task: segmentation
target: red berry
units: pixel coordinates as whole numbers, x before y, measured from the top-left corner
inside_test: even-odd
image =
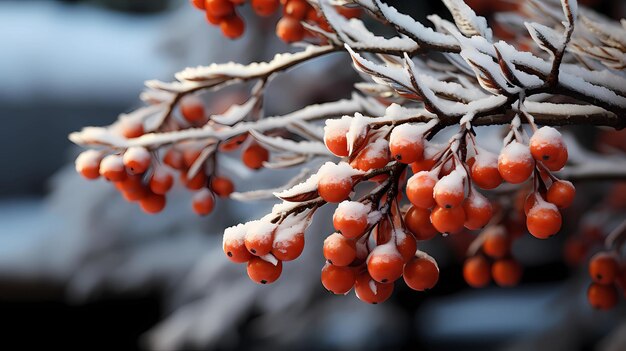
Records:
[[[245,23],[241,17],[238,14],[234,13],[229,16],[222,19],[220,23],[220,28],[224,36],[230,39],[236,39],[242,36],[245,30]]]
[[[504,287],[509,287],[514,286],[518,284],[521,278],[522,274],[522,269],[519,263],[512,259],[503,259],[495,261],[492,267],[492,273],[493,279],[497,285]]]
[[[377,304],[385,301],[392,295],[394,287],[393,283],[380,283],[373,280],[366,270],[357,275],[357,279],[355,283],[355,292],[358,298],[366,303]]]
[[[554,204],[559,208],[567,208],[573,203],[575,195],[575,188],[572,183],[567,181],[560,180],[553,183],[548,190],[547,195],[547,201]]]
[[[465,220],[464,225],[467,229],[476,230],[481,228],[488,224],[492,217],[493,213],[493,209],[491,203],[484,196],[473,189],[472,194],[463,202],[463,209],[465,213]]]
[[[393,244],[388,243],[383,245],[378,246],[369,254],[367,262],[367,268],[370,275],[376,282],[387,283],[392,282],[400,278],[404,264],[404,260]]]
[[[211,188],[215,194],[221,197],[228,197],[234,190],[234,185],[232,181],[227,177],[213,176],[211,179]]]
[[[349,201],[344,201],[340,203],[333,216],[333,224],[336,230],[346,237],[349,238],[355,238],[360,236],[364,233],[368,226],[368,213],[370,209],[369,207],[359,202]]]
[[[259,284],[263,284],[272,283],[277,280],[280,276],[282,272],[282,262],[278,260],[276,264],[271,263],[266,261],[261,258],[257,257],[253,257],[248,261],[247,268],[247,272],[250,279],[255,282]]]
[[[426,209],[435,205],[435,201],[433,197],[434,188],[437,180],[432,172],[422,171],[413,175],[407,182],[406,191],[407,197],[411,203],[417,207]]]
[[[501,176],[507,182],[515,184],[521,183],[527,180],[532,174],[534,167],[534,161],[528,147],[520,143],[513,141],[503,149],[498,159],[498,169]]]
[[[404,282],[412,289],[418,291],[422,291],[433,288],[437,283],[439,276],[439,269],[434,259],[426,254],[421,254],[423,255],[414,257],[405,265],[403,272]]]
[[[263,165],[263,163],[269,161],[269,151],[257,143],[253,143],[244,150],[242,154],[242,160],[245,165],[249,168],[254,169],[260,169]]]
[[[282,261],[292,261],[299,257],[303,251],[305,242],[304,233],[300,232],[294,234],[288,230],[284,231],[285,232],[279,230],[274,240],[271,252],[276,258]]]
[[[428,240],[436,236],[437,232],[430,221],[430,210],[412,206],[407,212],[404,218],[407,229],[412,232],[415,236],[417,240]]]
[[[488,261],[484,257],[480,256],[475,256],[467,259],[464,264],[463,269],[463,276],[466,282],[471,286],[475,288],[479,288],[488,285],[491,279],[491,269]]]
[[[485,237],[482,246],[484,253],[490,257],[497,259],[501,258],[509,254],[511,246],[511,240],[505,231],[504,227],[498,226],[494,227],[488,228],[486,232],[484,233]]]
[[[127,149],[123,156],[123,162],[125,166],[127,172],[131,174],[142,174],[149,168],[151,161],[151,157],[149,151],[142,147],[132,147]]]
[[[256,14],[260,16],[269,16],[273,14],[278,8],[280,4],[278,0],[252,0],[251,3],[253,9]]]
[[[595,283],[606,285],[614,283],[619,273],[619,264],[615,255],[607,252],[599,252],[590,259],[589,266],[589,274]]]
[[[458,207],[463,201],[465,196],[464,189],[464,178],[459,171],[454,170],[449,174],[443,177],[438,181],[433,189],[433,197],[438,206],[447,208]]]
[[[216,17],[225,17],[231,15],[234,11],[234,4],[227,0],[205,0],[205,8],[207,12]]]
[[[493,189],[499,186],[502,182],[502,178],[498,169],[498,160],[496,156],[490,153],[484,151],[475,157],[475,161],[471,166],[471,177],[474,184],[483,189]]]
[[[303,39],[305,33],[304,28],[300,22],[300,21],[291,17],[282,17],[278,22],[276,26],[276,33],[279,38],[285,42],[289,43],[299,41]]]
[[[162,195],[166,193],[172,188],[173,184],[173,176],[162,168],[156,168],[150,178],[149,186],[152,192]]]
[[[541,200],[539,200],[530,210],[528,213],[526,222],[528,230],[534,236],[541,239],[545,239],[555,234],[560,230],[562,222],[561,216],[558,210],[554,205]]]
[[[349,292],[355,284],[356,280],[356,274],[354,269],[350,267],[340,267],[328,263],[321,269],[321,280],[324,287],[329,291],[335,294],[345,294]]]
[[[463,228],[465,220],[465,213],[463,207],[446,208],[437,206],[432,211],[430,216],[431,222],[435,228],[441,233],[446,234],[452,234],[460,232]]]
[[[245,246],[245,233],[246,235],[245,227],[242,223],[240,225],[232,227],[226,229],[223,236],[223,251],[232,262],[239,263],[248,262],[252,257],[252,256]]]
[[[192,199],[192,207],[195,213],[202,216],[210,214],[214,208],[215,202],[213,193],[209,190],[205,188],[199,191],[195,194]]]
[[[77,172],[81,174],[85,178],[90,180],[97,179],[100,175],[100,163],[102,159],[101,153],[95,150],[87,150],[78,155],[75,162],[75,168]]]
[[[355,240],[349,239],[338,233],[333,233],[324,240],[323,249],[324,256],[331,264],[338,266],[346,266],[352,263],[355,259],[357,254]]]
[[[166,204],[166,200],[165,196],[153,193],[149,193],[144,197],[140,200],[140,206],[143,211],[149,214],[155,214],[160,212],[164,209]]]
[[[608,310],[616,306],[618,301],[618,295],[617,290],[614,285],[604,285],[593,283],[588,287],[587,296],[588,300],[592,307],[601,310]]]
[[[423,141],[423,129],[421,126],[412,124],[403,124],[394,128],[390,136],[389,146],[392,158],[396,159],[401,162],[407,164],[422,160],[424,148]]]
[[[353,184],[351,177],[344,177],[334,174],[328,173],[321,176],[318,183],[318,193],[326,202],[337,203],[347,199],[352,191]]]

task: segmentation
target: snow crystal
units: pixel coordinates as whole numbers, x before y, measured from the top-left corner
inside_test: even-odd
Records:
[[[433,191],[434,195],[441,194],[458,194],[464,192],[464,178],[463,174],[457,170],[454,170],[447,175],[441,178],[435,185]]]
[[[479,149],[479,153],[475,156],[475,164],[482,168],[482,167],[495,168],[497,167],[498,159],[496,155],[488,151],[483,149]]]
[[[421,143],[423,138],[423,133],[426,131],[423,124],[413,124],[407,123],[394,127],[391,133],[389,143],[396,145],[400,145]]]
[[[488,199],[483,195],[479,192],[474,189],[473,190],[468,198],[468,201],[475,207],[479,208],[483,208],[490,207],[491,205]]]
[[[277,225],[266,220],[259,220],[257,221],[249,222],[246,237],[257,240],[264,240],[268,237],[272,236],[273,232],[277,229]]]
[[[500,161],[505,155],[508,162],[519,162],[532,161],[532,157],[528,146],[520,143],[516,141],[513,141],[504,147],[499,157]]]
[[[536,143],[540,145],[549,145],[558,144],[563,145],[564,142],[561,134],[556,128],[545,126],[540,128],[535,132],[531,138],[531,143],[535,144]]]
[[[368,159],[381,158],[387,158],[389,154],[389,143],[386,139],[380,138],[367,145],[367,147],[360,153],[360,157],[364,157]]]
[[[274,243],[278,243],[294,241],[298,235],[304,235],[306,229],[310,223],[310,221],[305,221],[299,220],[298,223],[291,226],[286,226],[281,224],[278,228],[275,235]]]
[[[348,219],[358,219],[364,216],[368,217],[367,216],[371,208],[363,203],[355,201],[351,201],[345,200],[338,205],[336,212],[341,214],[342,217]]]
[[[112,155],[108,155],[103,158],[100,164],[100,172],[101,174],[108,171],[119,171],[125,169],[124,165],[123,160],[121,156],[114,154],[110,154]]]
[[[374,293],[372,294],[377,295],[377,286],[375,281],[371,279],[370,280],[368,283],[370,290]]]
[[[131,147],[126,150],[123,155],[123,162],[126,164],[131,161],[142,162],[147,161],[149,162],[151,157],[150,152],[144,148],[139,146],[134,146],[136,147]]]
[[[565,37],[562,33],[558,32],[551,28],[538,23],[532,22],[523,22],[532,38],[540,47],[546,51],[553,57],[555,53],[554,51],[562,51],[565,44]]]
[[[439,268],[437,263],[435,259],[431,256],[424,252],[420,250],[417,250],[415,256],[422,259],[425,259],[430,261],[434,264],[438,271],[439,271]]]
[[[324,133],[327,135],[335,135],[339,133],[345,134],[349,131],[350,125],[352,121],[352,117],[348,116],[343,116],[339,119],[327,119],[325,122]]]
[[[279,261],[270,253],[268,253],[268,254],[258,257],[265,261],[271,263],[276,266],[277,265]]]
[[[237,224],[239,225],[229,227],[224,230],[223,239],[223,246],[228,243],[234,242],[238,245],[242,245],[245,239],[245,236],[247,232],[248,223],[242,224]]]

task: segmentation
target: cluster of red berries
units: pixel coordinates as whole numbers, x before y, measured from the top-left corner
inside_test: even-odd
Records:
[[[589,262],[589,274],[593,282],[590,285],[587,292],[587,297],[590,304],[596,309],[605,310],[611,309],[617,305],[619,298],[617,287],[621,288],[624,296],[626,299],[626,262],[620,262],[617,254],[610,252],[599,252],[592,257]]]
[[[263,219],[231,227],[225,230],[223,238],[223,251],[232,262],[239,263],[247,263],[247,273],[251,280],[259,284],[265,284],[274,282],[279,278],[282,272],[282,262],[294,260],[301,255],[304,247],[304,231],[307,226],[302,223],[274,223],[269,220]]]
[[[319,13],[317,9],[312,6],[305,0],[250,0],[251,7],[258,16],[265,17],[272,16],[282,5],[282,16],[276,25],[276,34],[282,40],[288,43],[300,41],[306,36],[314,36],[312,32],[306,30],[302,23],[303,22],[318,26],[328,32],[332,31],[329,24]],[[239,38],[244,33],[245,27],[244,21],[236,10],[236,6],[244,5],[247,0],[191,0],[192,4],[199,10],[205,11],[207,21],[213,25],[219,26],[224,36],[233,39]],[[360,8],[349,8],[338,5],[337,9],[339,13],[348,18],[358,17],[362,14]]]
[[[480,250],[481,251],[466,259],[463,268],[463,276],[467,284],[475,288],[479,288],[487,286],[493,280],[498,286],[505,287],[517,286],[522,276],[522,266],[511,255],[511,247],[514,239],[509,233],[505,227],[501,225],[489,225],[478,237],[482,239]]]
[[[209,145],[201,142],[185,142],[170,147],[164,150],[150,150],[139,146],[131,147],[120,153],[107,154],[102,151],[88,150],[80,154],[76,160],[76,170],[87,179],[96,179],[101,177],[113,183],[127,201],[138,202],[143,211],[150,214],[161,212],[166,207],[166,195],[171,189],[174,183],[173,171],[178,171],[180,182],[189,190],[194,192],[192,199],[192,208],[198,215],[208,215],[213,211],[215,204],[215,196],[228,197],[234,190],[234,183],[227,177],[206,173],[205,163],[209,160],[200,160],[204,163],[198,167],[194,174],[190,174],[191,169],[200,158],[203,151]],[[199,125],[208,122],[202,102],[190,99],[181,102],[180,113],[186,124]],[[256,142],[249,142],[241,154],[242,162],[251,169],[260,169],[269,158],[269,152]],[[145,134],[142,122],[123,120],[116,127],[118,133],[128,139],[137,138]],[[242,134],[220,143],[219,150],[224,152],[235,150],[247,140],[247,134]]]

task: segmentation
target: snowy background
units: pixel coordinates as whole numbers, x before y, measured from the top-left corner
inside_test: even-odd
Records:
[[[0,159],[4,166],[0,178],[0,322],[3,332],[0,347],[15,343],[23,348],[49,346],[121,349],[262,349],[271,345],[275,349],[311,348],[320,349],[455,349],[564,350],[591,349],[610,350],[611,338],[624,337],[624,329],[615,329],[617,311],[610,313],[592,312],[583,297],[587,281],[561,264],[558,247],[521,240],[519,258],[529,266],[521,288],[470,290],[463,284],[457,259],[439,238],[426,248],[440,263],[442,273],[438,287],[420,295],[398,285],[393,300],[378,306],[363,305],[354,296],[338,297],[325,294],[318,278],[322,263],[321,242],[330,230],[328,221],[319,220],[309,229],[304,256],[286,268],[282,278],[273,286],[256,286],[246,278],[244,267],[228,263],[221,250],[221,230],[244,219],[260,216],[271,203],[244,205],[220,201],[217,212],[207,218],[198,218],[189,210],[189,195],[178,188],[164,213],[153,217],[142,214],[137,207],[126,203],[104,182],[88,182],[73,173],[71,162],[77,151],[65,136],[85,125],[109,125],[118,113],[133,109],[146,78],[167,79],[183,67],[230,60],[245,62],[265,59],[286,48],[273,37],[273,21],[258,21],[247,15],[248,30],[244,38],[234,43],[221,38],[218,29],[204,24],[203,15],[181,1],[157,1],[66,1],[0,1]],[[277,80],[265,103],[271,113],[284,113],[309,103],[349,96],[350,80],[357,76],[348,68],[346,56],[335,55],[295,70],[291,76]],[[243,190],[252,180],[272,187],[288,177],[265,171],[260,173],[243,172],[233,180]],[[332,70],[333,80],[294,90],[294,81],[310,81]],[[411,6],[398,0],[401,9],[420,16],[443,7]],[[330,208],[316,217],[329,219]],[[239,169],[237,163],[224,163],[228,169]]]

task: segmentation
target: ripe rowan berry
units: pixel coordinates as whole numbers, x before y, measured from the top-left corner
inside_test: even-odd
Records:
[[[534,167],[534,161],[528,147],[516,141],[513,141],[502,150],[498,159],[498,169],[501,176],[504,180],[510,183],[515,184],[521,183],[527,180],[532,174]]]
[[[589,302],[593,308],[601,310],[608,310],[616,306],[618,301],[618,293],[616,287],[613,285],[605,285],[593,283],[589,287],[587,293],[587,297]]]
[[[121,133],[124,137],[129,139],[134,138],[141,137],[144,133],[144,129],[142,121],[135,121],[127,119],[120,122],[120,129]]]
[[[347,117],[340,119],[328,119],[324,128],[324,142],[329,151],[331,151],[335,156],[344,157],[349,154],[346,135],[349,131],[350,121]]]
[[[174,169],[179,170],[184,169],[185,167],[183,156],[183,153],[176,149],[172,147],[172,148],[168,149],[165,154],[163,158],[163,163]]]
[[[221,20],[220,24],[220,28],[224,36],[230,39],[236,39],[242,36],[245,30],[245,22],[237,13],[233,13],[233,14],[226,17]]]
[[[561,216],[558,210],[554,205],[539,199],[537,201],[533,207],[529,210],[526,222],[529,232],[534,236],[540,239],[545,239],[555,234],[560,230],[562,222]]]
[[[200,10],[204,10],[205,8],[205,0],[190,0],[194,7],[195,7]]]
[[[355,240],[349,239],[338,233],[333,233],[324,240],[323,249],[324,256],[331,264],[338,266],[347,266],[355,260],[357,253]]]
[[[252,0],[251,3],[252,8],[257,15],[265,17],[270,16],[277,10],[280,4],[278,0]]]
[[[361,17],[362,13],[362,12],[361,8],[357,7],[335,6],[337,7],[335,7],[339,14],[348,19]]]
[[[234,190],[234,185],[232,181],[227,177],[213,176],[211,179],[211,188],[214,193],[221,197],[228,197]]]
[[[180,109],[181,113],[185,120],[192,124],[200,122],[204,120],[205,116],[205,110],[204,105],[200,99],[195,97],[187,97],[182,100],[180,104]]]
[[[78,155],[75,161],[75,170],[85,178],[90,180],[97,179],[100,175],[100,163],[102,158],[102,154],[98,151],[94,150],[86,150]]]
[[[488,224],[492,217],[493,213],[493,209],[491,203],[481,194],[474,189],[471,194],[463,203],[463,208],[465,215],[465,220],[464,225],[467,229],[476,230],[481,228]]]
[[[357,157],[354,161],[357,169],[365,171],[382,168],[390,162],[389,145],[385,139],[378,139],[364,147],[359,153]],[[373,181],[379,181],[385,179],[387,175],[380,175],[370,179]]]
[[[162,168],[156,168],[150,178],[149,186],[151,191],[157,194],[163,195],[171,189],[173,185],[173,176]]]
[[[210,214],[214,208],[215,202],[213,193],[209,189],[204,188],[194,194],[192,200],[192,207],[195,213],[202,216]]]
[[[509,254],[511,247],[511,240],[505,231],[504,227],[498,226],[490,228],[484,233],[485,237],[482,246],[483,251],[486,255],[495,259],[499,259]]]
[[[354,268],[350,267],[342,267],[333,265],[327,262],[321,271],[321,281],[324,287],[329,291],[335,294],[345,294],[349,292],[355,284],[356,280],[356,273]]]
[[[426,209],[435,205],[435,201],[433,197],[434,188],[437,182],[437,180],[433,173],[426,171],[422,171],[415,174],[407,180],[406,191],[407,197],[414,206]]]
[[[446,208],[437,206],[432,210],[430,217],[431,222],[436,230],[443,234],[452,234],[460,232],[463,229],[465,220],[465,213],[463,207]]]
[[[564,249],[564,259],[567,264],[571,266],[577,266],[584,260],[587,253],[587,246],[584,241],[579,238],[572,237],[568,239],[565,244]]]
[[[252,254],[249,252],[245,246],[245,225],[241,224],[234,227],[227,228],[224,233],[223,240],[223,250],[227,257],[232,261],[236,263],[241,263],[248,262],[252,258]]]
[[[220,143],[219,146],[220,151],[222,151],[226,152],[235,150],[240,147],[243,142],[247,139],[248,133],[244,133],[230,138]]]
[[[261,284],[273,283],[275,281],[279,278],[282,272],[282,261],[278,260],[276,264],[271,263],[266,261],[259,257],[253,257],[248,261],[247,268],[247,272],[250,279],[256,283]]]
[[[131,147],[126,150],[123,156],[123,162],[125,166],[126,170],[129,174],[142,174],[149,168],[151,161],[151,157],[149,151],[142,147]]]
[[[290,17],[282,17],[278,22],[276,26],[276,33],[279,38],[285,42],[289,43],[299,41],[303,39],[305,32],[304,28],[298,19]]]
[[[474,256],[467,259],[466,260],[463,267],[463,276],[466,282],[471,286],[475,288],[480,288],[488,285],[491,280],[491,268],[489,262],[482,256]]]
[[[503,180],[498,169],[498,160],[496,156],[490,153],[482,152],[475,158],[476,161],[470,167],[471,179],[475,185],[483,189],[493,189],[499,186]]]
[[[205,0],[205,10],[211,14],[216,17],[225,17],[231,15],[234,11],[234,4],[227,0]]]
[[[417,242],[415,238],[412,234],[401,229],[396,229],[395,234],[396,242],[395,240],[396,247],[405,262],[409,261],[410,259],[414,257],[417,249]]]
[[[125,199],[130,202],[138,201],[142,199],[147,196],[149,192],[147,188],[143,183],[142,177],[138,175],[128,175],[125,179],[114,183],[116,187],[122,194]]]
[[[492,276],[497,285],[503,287],[509,287],[517,285],[521,279],[522,273],[522,267],[516,260],[510,259],[501,259],[496,261],[492,266]]]
[[[114,154],[106,155],[101,161],[99,171],[101,176],[110,181],[116,182],[126,179],[127,175],[124,165],[122,156]]]
[[[300,256],[303,251],[305,242],[304,232],[293,233],[289,233],[289,235],[285,235],[279,230],[273,243],[271,253],[278,259],[282,261],[290,261],[294,260]]]
[[[548,190],[547,195],[547,201],[554,204],[559,208],[567,208],[573,203],[575,195],[575,188],[571,182],[560,180],[553,182]]]
[[[561,134],[553,127],[544,126],[537,130],[530,139],[529,143],[530,151],[534,159],[544,162],[552,163],[561,158],[562,151],[566,149],[566,147]]]
[[[431,239],[436,236],[437,232],[430,221],[430,210],[417,207],[411,206],[405,215],[404,219],[407,229],[413,233],[417,240],[427,240]]]
[[[366,270],[357,275],[357,278],[355,284],[355,292],[357,297],[361,300],[367,303],[376,304],[384,302],[392,295],[394,287],[393,283],[380,283],[372,279]]]
[[[353,183],[351,177],[344,177],[334,174],[328,173],[321,176],[318,182],[318,193],[326,202],[337,203],[346,200],[352,191]]]
[[[333,216],[333,224],[335,229],[347,238],[355,238],[360,236],[364,233],[368,226],[368,217],[369,207],[359,202],[349,201],[344,201],[340,203]]]
[[[265,221],[258,221],[255,225],[248,227],[248,229],[245,238],[245,247],[254,255],[259,256],[263,256],[268,254],[272,251],[274,239],[277,227],[276,225]]]
[[[439,278],[439,269],[434,258],[422,253],[421,255],[415,256],[404,266],[403,275],[405,283],[412,289],[418,291],[422,291],[433,288],[436,284]]]
[[[309,9],[311,8],[305,0],[289,0],[284,7],[283,13],[287,16],[295,19],[300,21],[304,19]]]
[[[149,214],[155,214],[161,212],[165,207],[166,203],[166,199],[164,195],[155,194],[150,192],[139,201],[140,206],[143,211]]]
[[[263,163],[269,161],[269,151],[260,145],[256,143],[251,143],[242,153],[242,161],[247,167],[255,170],[260,169],[263,165]]]
[[[607,285],[615,282],[616,278],[619,274],[619,264],[615,255],[607,252],[598,252],[589,260],[589,274],[595,283]]]
[[[373,249],[368,257],[367,262],[367,268],[370,275],[376,282],[387,283],[392,282],[400,278],[404,264],[404,260],[401,254],[398,252],[393,243],[389,243],[380,245]]]
[[[188,179],[188,173],[185,171],[181,171],[180,175],[180,179],[183,185],[190,190],[199,190],[203,188],[206,184],[207,180],[207,176],[203,171],[199,171],[192,177]]]
[[[422,129],[419,125],[409,124],[403,124],[393,129],[390,136],[389,146],[392,157],[400,162],[407,164],[421,160],[423,157],[424,147]]]
[[[556,158],[552,160],[547,160],[541,162],[551,171],[558,171],[562,169],[566,164],[568,159],[568,152],[567,148],[563,148],[560,152],[557,158]]]
[[[454,170],[449,174],[441,178],[436,184],[433,189],[433,197],[438,206],[447,208],[458,207],[463,201],[465,196],[464,189],[464,178],[459,171]]]
[[[411,165],[411,169],[414,174],[418,173],[422,171],[431,171],[436,162],[433,158],[427,158],[420,161],[413,162]]]

